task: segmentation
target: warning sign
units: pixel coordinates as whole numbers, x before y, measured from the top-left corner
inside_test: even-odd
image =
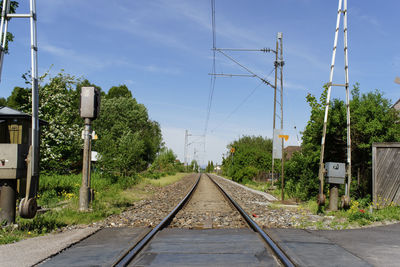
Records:
[[[280,135],[277,137],[285,139],[286,142],[289,138],[289,135]]]

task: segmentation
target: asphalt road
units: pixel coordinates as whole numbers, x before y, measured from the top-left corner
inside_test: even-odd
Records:
[[[299,266],[400,266],[400,223],[391,225],[358,229],[334,231],[328,230],[320,230],[316,231],[297,229],[264,229],[269,235],[275,239],[278,243]]]
[[[298,266],[400,266],[400,224],[395,224],[384,226],[350,230],[332,231],[314,231],[298,229],[264,229],[278,244]],[[166,229],[159,234],[159,238],[152,241],[131,264],[141,266],[160,266],[169,262],[171,266],[256,266],[275,265],[259,239],[252,235],[248,229],[220,229],[200,230],[178,229]],[[135,243],[146,230],[142,228],[106,228],[63,251],[52,258],[44,262],[39,266],[107,266],[127,249],[128,245]],[[29,257],[29,254],[25,254],[29,249],[19,250],[19,258]],[[40,242],[35,242],[36,249],[41,246]],[[193,265],[188,264],[191,260]]]

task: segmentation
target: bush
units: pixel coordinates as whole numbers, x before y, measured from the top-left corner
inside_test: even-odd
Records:
[[[256,167],[252,166],[247,166],[242,169],[241,169],[232,176],[233,180],[237,182],[242,182],[250,180],[256,176],[258,176],[257,175],[259,171]]]
[[[164,176],[169,175],[175,175],[176,172],[182,172],[184,171],[184,167],[177,158],[177,157],[172,150],[173,149],[163,148],[159,153],[156,158],[147,171],[143,172],[142,175],[143,176],[148,178],[157,179]]]
[[[244,179],[251,179],[258,175],[259,172],[264,171],[270,171],[272,163],[272,140],[270,139],[259,136],[244,136],[228,145],[229,152],[232,148],[236,149],[234,153],[230,153],[227,158],[223,158],[222,167],[223,175],[231,177],[236,181],[240,181]]]
[[[154,160],[160,148],[162,140],[161,130],[157,122],[150,121],[146,107],[127,95],[126,97],[114,97],[102,99],[100,118],[95,121],[93,127],[98,134],[99,139],[94,144],[94,146],[101,156],[98,163],[101,170],[113,176],[122,176],[124,177],[131,176],[146,169]]]
[[[290,160],[285,163],[285,188],[289,196],[297,198],[304,201],[315,198],[317,196],[319,188],[319,181],[317,176],[319,165],[319,151],[304,154],[300,152],[295,152]]]

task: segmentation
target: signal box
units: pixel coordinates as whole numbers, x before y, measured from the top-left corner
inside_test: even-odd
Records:
[[[326,181],[327,183],[338,184],[344,184],[345,182],[345,172],[346,164],[344,163],[331,162],[327,162],[325,163],[326,175]]]

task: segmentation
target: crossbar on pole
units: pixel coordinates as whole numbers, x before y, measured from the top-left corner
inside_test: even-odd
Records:
[[[268,48],[256,49],[249,49],[233,48],[214,48],[211,50],[220,51],[236,51],[247,52],[245,51],[252,52],[266,52],[264,53],[271,52],[276,53],[276,51],[272,49]]]
[[[7,14],[7,18],[28,18],[32,17],[32,14]]]
[[[256,77],[256,75],[252,74],[254,75],[246,74],[232,74],[216,73],[210,73],[207,75],[221,76],[236,77],[236,76],[241,77]]]

